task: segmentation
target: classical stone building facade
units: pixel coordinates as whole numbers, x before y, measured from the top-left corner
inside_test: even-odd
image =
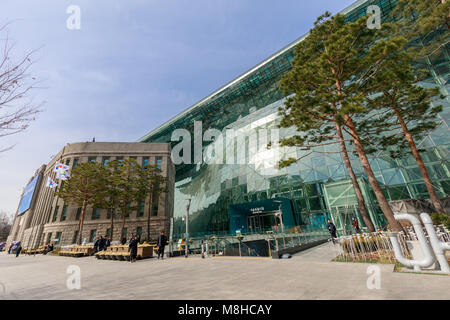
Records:
[[[76,243],[78,235],[81,208],[71,203],[66,203],[54,195],[54,190],[46,186],[47,176],[56,181],[54,167],[57,161],[67,164],[72,170],[77,164],[90,161],[106,163],[111,160],[133,158],[141,165],[153,164],[160,168],[163,175],[167,180],[164,192],[152,197],[152,201],[150,205],[150,194],[144,203],[139,204],[139,209],[130,212],[125,221],[124,233],[127,237],[131,234],[140,234],[142,240],[148,240],[147,227],[148,218],[150,215],[150,241],[155,241],[158,234],[162,229],[169,235],[170,227],[170,221],[173,216],[173,191],[175,169],[170,157],[171,153],[169,144],[163,143],[127,143],[105,142],[68,143],[48,164],[40,167],[30,181],[24,191],[30,197],[29,206],[24,209],[23,205],[25,194],[23,194],[8,240],[8,244],[12,241],[21,241],[24,248],[36,248],[53,242],[57,245],[67,245]],[[97,236],[111,235],[111,211],[104,209],[93,208],[88,206],[85,213],[82,236],[86,243],[92,243]],[[113,241],[118,241],[122,236],[122,219],[117,211],[114,217]],[[28,188],[32,184],[33,189]]]

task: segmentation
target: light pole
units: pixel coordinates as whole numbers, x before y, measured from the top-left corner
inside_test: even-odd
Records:
[[[188,200],[188,203],[186,209],[187,209],[186,220],[186,236],[185,253],[185,258],[189,257],[188,256],[189,244],[189,212],[191,200],[191,198],[189,198],[184,200]]]

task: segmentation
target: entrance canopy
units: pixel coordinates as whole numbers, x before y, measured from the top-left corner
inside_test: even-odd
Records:
[[[281,226],[280,218],[275,215],[281,210],[283,225],[286,227],[291,227],[296,225],[291,200],[286,198],[274,198],[246,203],[236,204],[229,205],[228,211],[229,213],[230,229],[231,233],[240,230],[243,232],[262,232],[273,229],[277,225]]]

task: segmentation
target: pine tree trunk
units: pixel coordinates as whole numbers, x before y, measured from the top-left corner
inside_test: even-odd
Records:
[[[152,211],[152,204],[153,188],[151,188],[149,194],[150,192],[149,202],[149,206],[147,222],[147,240],[149,244],[151,239],[150,234],[150,222]]]
[[[111,220],[110,231],[111,229],[110,236],[111,242],[113,241],[113,237],[114,223],[114,210],[113,208],[109,208],[111,209]],[[120,242],[120,239],[119,240]]]
[[[81,214],[79,226],[78,232],[79,231],[78,239],[77,244],[80,245],[81,245],[82,233],[84,221],[85,212],[87,204],[86,198],[83,202]]]
[[[357,199],[359,209],[364,222],[369,232],[375,232],[375,228],[368,213],[364,200],[363,195],[354,172],[349,158],[348,153],[340,124],[336,122],[337,133],[338,133],[341,150],[344,160],[344,162],[352,182]]]
[[[386,199],[380,186],[371,168],[369,161],[365,152],[358,133],[351,118],[347,115],[345,115],[344,118],[346,122],[346,125],[349,129],[351,133],[354,144],[363,168],[366,174],[374,192],[377,199],[378,203],[390,226],[393,231],[403,231],[403,229],[399,222],[394,218],[394,214]]]
[[[123,208],[123,219],[122,223],[123,221],[121,232],[121,237],[123,236],[124,228],[125,228],[126,216],[127,212],[126,203]],[[126,238],[126,235],[125,236]]]
[[[398,120],[402,128],[402,130],[409,145],[412,153],[419,167],[420,171],[428,192],[431,200],[436,211],[441,213],[445,213],[445,210],[440,201],[434,189],[429,176],[428,172],[422,159],[412,136],[409,131],[403,118],[400,114],[397,108],[393,108],[396,114]]]

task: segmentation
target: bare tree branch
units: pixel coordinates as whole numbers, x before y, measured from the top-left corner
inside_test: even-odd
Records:
[[[37,80],[34,76],[31,75],[30,70],[34,63],[34,56],[38,50],[33,50],[21,58],[13,59],[13,50],[15,45],[11,43],[6,26],[10,24],[6,24],[0,27],[0,138],[18,133],[26,130],[33,121],[35,121],[37,114],[41,112],[41,107],[43,103],[35,103],[31,95],[34,90],[38,88],[38,84],[42,82]],[[4,148],[0,148],[0,153],[11,149],[13,146]]]

